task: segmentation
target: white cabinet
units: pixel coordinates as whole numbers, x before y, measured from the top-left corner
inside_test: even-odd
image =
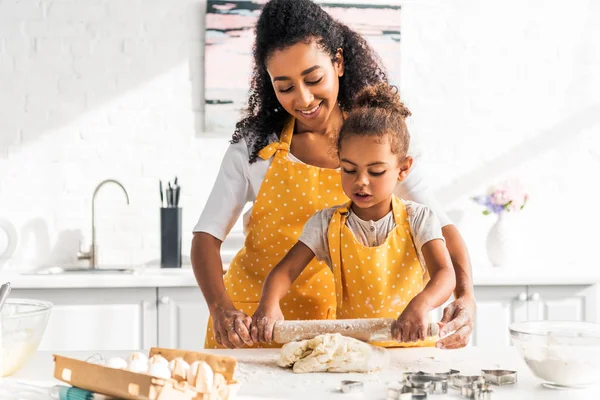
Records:
[[[528,316],[527,301],[527,286],[483,286],[481,287],[475,287],[475,292],[477,308],[471,344],[478,346],[506,346],[511,342],[508,333],[508,327],[511,323],[521,321],[527,320]]]
[[[54,304],[43,339],[40,345],[40,350],[56,351],[123,350],[145,349],[157,344],[157,323],[156,288],[112,288],[110,289],[14,289],[11,294],[11,298],[29,298],[49,301]]]
[[[153,346],[197,350],[203,348],[209,314],[207,306],[200,289],[195,286],[165,288],[97,288],[75,289],[14,289],[10,296],[51,301],[54,305],[40,349],[59,352],[66,351],[91,351],[148,349]],[[477,309],[471,345],[482,346],[505,346],[510,344],[508,328],[512,322],[544,319],[600,322],[600,285],[590,284],[586,285],[519,285],[475,286]],[[443,306],[433,312],[434,320],[440,320]]]
[[[548,320],[579,321],[598,322],[597,291],[596,285],[578,285],[574,286],[528,286],[528,320]]]
[[[184,288],[158,288],[158,342],[160,347],[193,350],[203,349],[207,324],[209,316],[208,308],[202,293],[198,287],[188,287]]]
[[[600,311],[598,291],[598,285],[568,285],[536,286],[475,286],[475,292],[477,307],[477,311],[471,344],[478,346],[505,346],[510,344],[509,325],[514,322],[530,320],[564,320],[596,322],[600,321],[599,315]]]

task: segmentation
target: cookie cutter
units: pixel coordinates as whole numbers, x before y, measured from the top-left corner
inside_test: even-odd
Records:
[[[407,399],[418,400],[427,399],[427,393],[425,390],[411,386],[406,385],[402,388],[401,392],[401,396],[402,397],[398,398],[404,400],[405,398]],[[408,394],[412,395],[409,397],[406,395]]]
[[[425,400],[428,398],[426,392],[422,390],[412,388],[414,389],[411,393],[411,399],[414,400]]]
[[[517,381],[517,372],[512,370],[482,370],[482,374],[487,381],[495,385],[499,386],[504,385],[515,384]]]
[[[473,383],[465,385],[461,387],[461,396],[468,399],[481,400],[491,400],[491,394],[493,391],[489,388],[489,384],[486,382],[482,383]]]
[[[358,381],[345,380],[341,382],[341,387],[340,389],[342,393],[351,393],[362,392],[364,388],[364,386],[363,382],[359,381]]]
[[[417,374],[410,375],[407,379],[407,384],[414,388],[423,390],[430,394],[446,394],[448,391],[448,379],[441,376],[437,376],[433,374],[421,373],[415,373]]]
[[[398,382],[388,385],[387,400],[420,400],[427,399],[427,392],[422,389],[412,387],[408,385],[403,385]]]
[[[434,376],[433,378],[432,376],[431,386],[429,390],[430,395],[431,394],[446,394],[448,391],[448,380],[449,379],[438,376]]]
[[[400,378],[399,382],[404,384],[405,383],[406,383],[409,377],[418,373],[412,372],[404,371],[406,372],[402,372]]]
[[[450,384],[454,389],[461,390],[461,388],[467,385],[474,384],[481,384],[486,383],[485,378],[481,375],[454,375],[449,378]]]
[[[419,371],[415,373],[407,373],[411,375],[431,376],[445,378],[449,379],[450,377],[455,376],[460,374],[459,370],[450,369],[450,370],[446,372],[436,373],[432,373],[421,371]]]
[[[410,375],[407,379],[408,386],[415,389],[420,389],[426,391],[428,391],[432,385],[433,380],[434,376],[422,375]]]

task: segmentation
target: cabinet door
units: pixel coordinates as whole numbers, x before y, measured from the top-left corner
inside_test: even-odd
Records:
[[[570,286],[528,286],[528,319],[533,320],[550,320],[579,321],[598,322],[598,298],[597,293],[598,289],[598,285],[574,285]]]
[[[157,344],[157,329],[156,288],[119,288],[117,289],[14,289],[10,296],[14,298],[26,298],[50,301],[54,304],[43,339],[38,349],[48,351],[94,351],[147,349]]]
[[[182,288],[158,288],[158,306],[159,310],[158,315],[158,338],[160,347],[190,350],[198,350],[204,348],[204,343],[209,314],[208,308],[200,289],[197,287],[186,287]]]
[[[494,347],[510,345],[510,337],[508,329],[509,325],[514,322],[523,321],[527,319],[527,286],[476,286],[475,291],[477,310],[471,344],[478,346]]]

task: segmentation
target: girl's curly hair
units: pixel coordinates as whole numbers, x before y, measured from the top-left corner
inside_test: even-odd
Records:
[[[387,77],[379,57],[362,36],[352,30],[344,24],[334,19],[319,6],[309,0],[272,0],[265,4],[255,27],[255,42],[253,48],[254,64],[248,103],[242,119],[236,125],[231,143],[238,143],[242,138],[246,140],[250,154],[249,163],[255,162],[260,150],[278,137],[289,115],[279,104],[266,67],[266,61],[274,51],[283,49],[300,42],[309,43],[313,40],[325,51],[329,53],[333,62],[338,49],[343,49],[344,65],[344,74],[339,81],[338,102],[342,111],[349,111],[352,107],[355,96],[366,86],[388,81]]]
[[[384,83],[364,87],[355,98],[354,107],[348,114],[340,130],[337,143],[338,153],[344,140],[353,136],[380,138],[385,136],[389,137],[392,153],[398,155],[401,160],[406,156],[410,142],[410,137],[405,120],[412,114],[401,101],[397,87]]]

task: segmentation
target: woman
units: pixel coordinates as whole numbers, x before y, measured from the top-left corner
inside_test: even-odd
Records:
[[[257,23],[251,92],[245,117],[237,124],[232,143],[224,158],[217,180],[194,232],[191,255],[195,276],[208,304],[211,316],[205,348],[222,346],[233,348],[254,345],[249,332],[251,317],[259,302],[262,284],[268,274],[297,240],[305,223],[315,211],[348,201],[341,188],[335,144],[344,112],[350,109],[354,97],[364,86],[388,81],[379,59],[362,37],[334,19],[310,0],[272,0],[266,4]],[[413,169],[397,189],[399,197],[424,203],[435,211],[442,223],[442,230],[456,273],[456,300],[444,310],[441,334],[455,332],[438,343],[439,347],[452,348],[465,346],[471,333],[475,309],[469,257],[461,236],[440,207],[431,197],[419,173],[418,159]],[[332,274],[325,264],[313,260],[297,280],[281,303],[285,319],[315,319],[334,318],[336,301]],[[235,257],[223,279],[220,246],[247,202],[253,202],[253,208],[243,217],[247,234],[245,245]]]

